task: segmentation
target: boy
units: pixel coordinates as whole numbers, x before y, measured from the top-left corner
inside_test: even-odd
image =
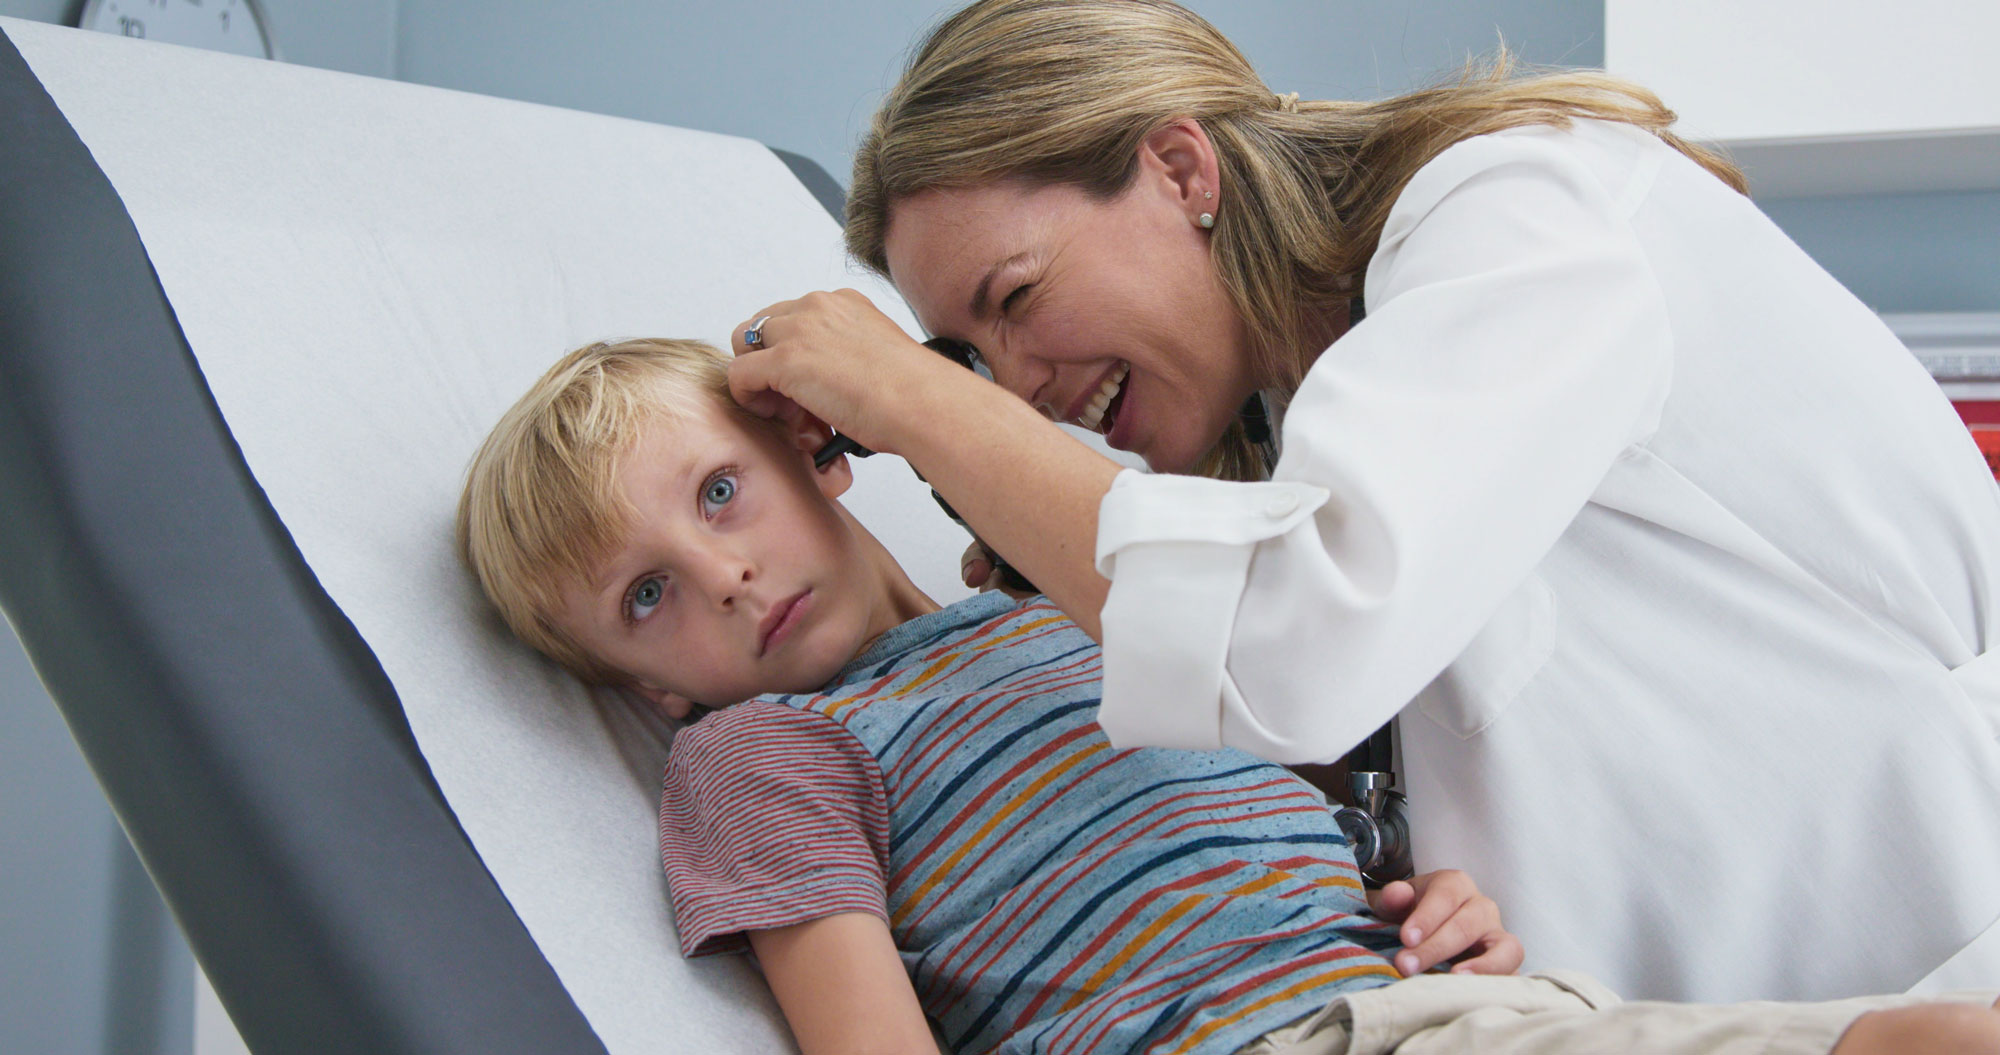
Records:
[[[662,845],[683,952],[691,956],[751,947],[805,1052],[934,1050],[926,1015],[954,1051],[1409,1052],[1542,1044],[1523,1050],[1721,1050],[1747,1033],[1801,1050],[1855,1052],[1926,1036],[2000,1045],[2000,1014],[1977,1004],[1870,1013],[1861,1004],[1705,1008],[1622,1005],[1590,980],[1568,975],[1537,979],[1402,976],[1469,949],[1462,971],[1512,970],[1520,953],[1489,904],[1452,876],[1394,890],[1380,914],[1370,909],[1344,841],[1317,793],[1286,771],[1235,752],[1112,751],[1095,725],[1098,648],[1051,606],[987,594],[939,610],[836,500],[852,480],[844,460],[813,469],[824,427],[756,420],[729,401],[722,355],[691,342],[633,341],[572,352],[505,416],[473,464],[459,518],[460,547],[486,593],[521,638],[585,678],[624,686],[679,718],[696,702],[721,707],[675,738],[661,806]]]

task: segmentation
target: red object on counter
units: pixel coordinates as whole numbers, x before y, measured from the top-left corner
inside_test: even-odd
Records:
[[[1953,405],[1970,430],[1990,469],[1994,472],[1996,480],[2000,480],[2000,401],[1956,401]]]

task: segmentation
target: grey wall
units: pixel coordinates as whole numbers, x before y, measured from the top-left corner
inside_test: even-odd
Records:
[[[807,155],[845,184],[853,143],[921,30],[960,4],[954,0],[881,0],[863,5],[818,1],[737,5],[607,0],[557,5],[532,0],[402,0],[397,75],[405,80],[741,135]],[[1190,6],[1212,20],[1250,56],[1276,90],[1323,98],[1381,95],[1408,88],[1461,64],[1468,53],[1489,52],[1501,36],[1531,62],[1601,63],[1603,16],[1598,0],[1193,0]]]
[[[1819,262],[1879,312],[2000,311],[2000,192],[1854,196],[1758,201],[1765,211]]]
[[[957,4],[934,0],[883,0],[865,5],[812,2],[736,5],[607,0],[554,6],[533,0],[401,0],[397,75],[406,80],[742,135],[811,156],[845,185],[854,141],[918,32]],[[1376,97],[1415,87],[1456,69],[1469,54],[1490,52],[1498,39],[1533,63],[1591,65],[1603,62],[1603,12],[1597,0],[1190,0],[1249,54],[1273,89],[1324,98]],[[1758,201],[1786,231],[1878,311],[2000,310],[2000,193]]]

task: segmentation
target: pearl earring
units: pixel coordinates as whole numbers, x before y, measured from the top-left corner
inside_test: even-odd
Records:
[[[1212,213],[1204,212],[1198,216],[1196,221],[1197,225],[1205,229],[1213,228],[1215,221],[1215,217]]]
[[[1212,190],[1205,190],[1202,197],[1206,200],[1214,198]]]

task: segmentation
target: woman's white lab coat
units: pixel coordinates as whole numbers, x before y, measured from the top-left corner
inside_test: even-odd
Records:
[[[1314,365],[1284,416],[1281,459],[1269,484],[1122,473],[1101,505],[1097,562],[1113,584],[1103,614],[1106,678],[1102,723],[1119,746],[1239,747],[1282,762],[1332,759],[1399,712],[1419,868],[1464,867],[1494,896],[1536,965],[1585,968],[1630,995],[1679,999],[1824,998],[1909,987],[1929,983],[2000,985],[2000,657],[2000,491],[1937,386],[1883,325],[1743,198],[1650,135],[1627,126],[1580,121],[1574,129],[1528,128],[1462,141],[1422,169],[1399,198],[1366,277],[1368,316]]]

